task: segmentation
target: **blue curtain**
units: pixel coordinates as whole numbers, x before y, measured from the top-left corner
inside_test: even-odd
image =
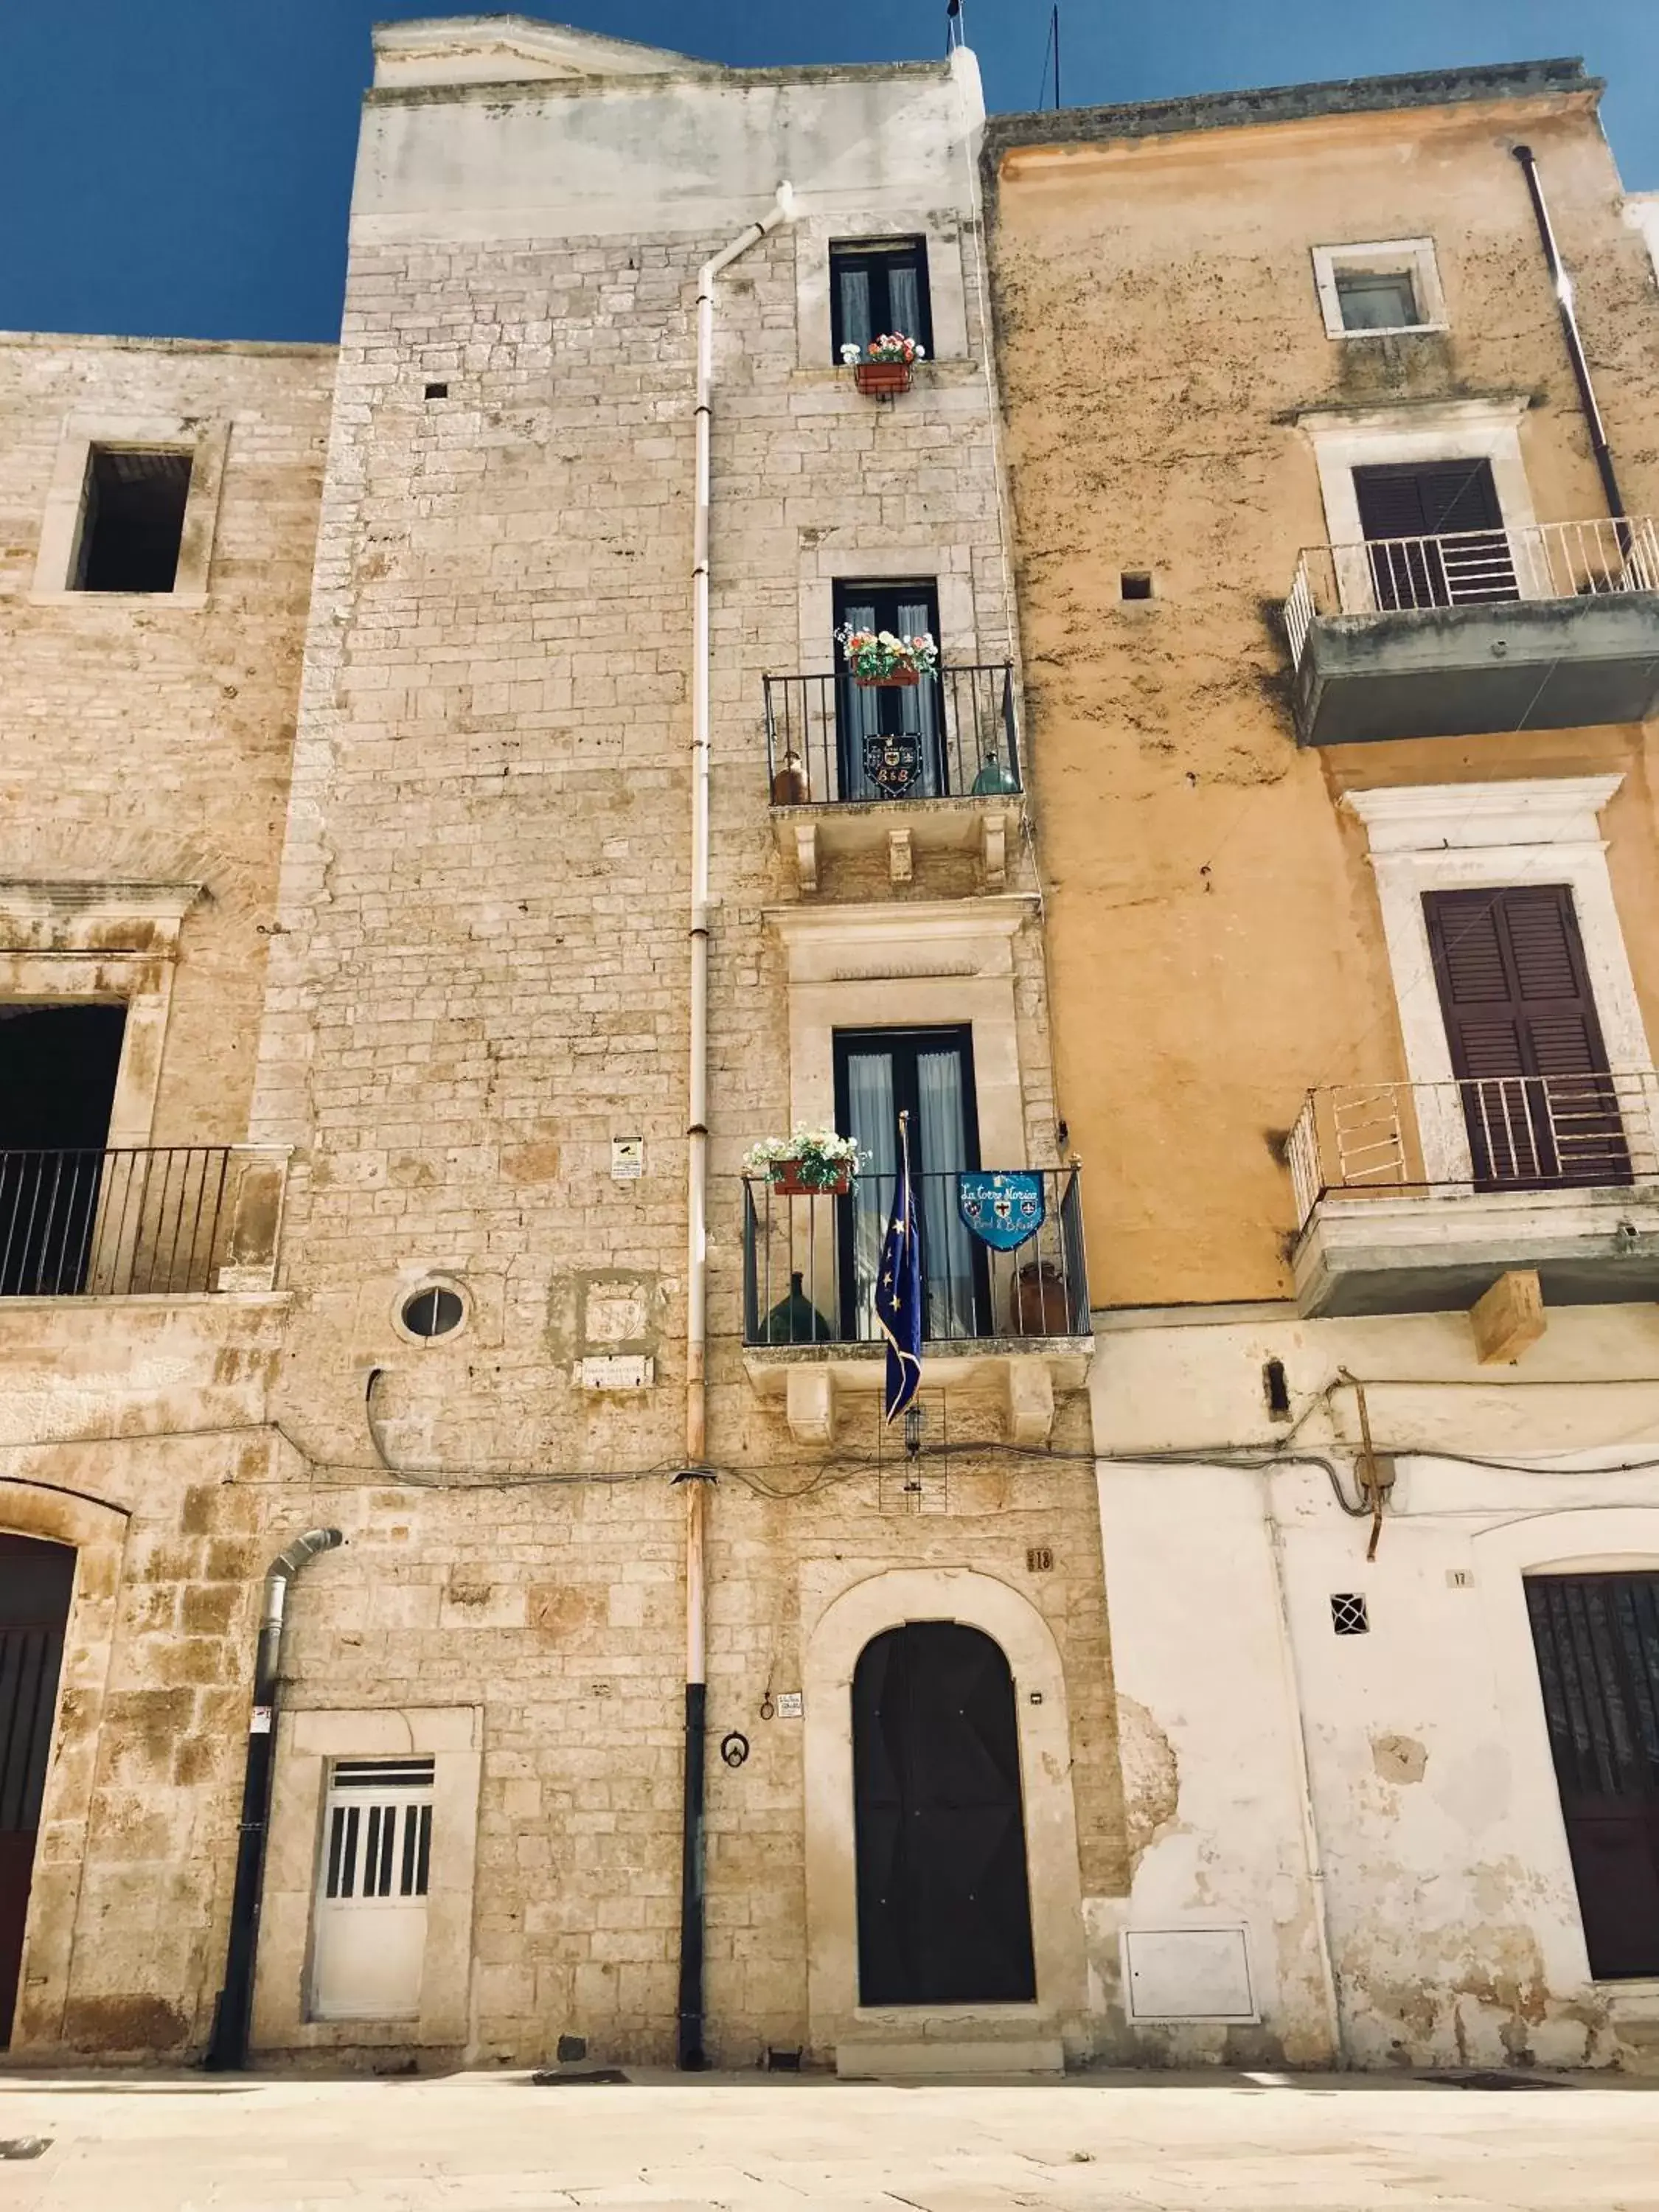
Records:
[[[890,1053],[850,1053],[845,1064],[850,1125],[846,1132],[860,1147],[854,1207],[853,1262],[854,1291],[854,1334],[862,1340],[879,1336],[872,1297],[891,1200],[892,1181],[898,1156],[892,1057]]]
[[[921,1161],[928,1171],[919,1190],[923,1234],[923,1261],[929,1337],[963,1338],[974,1334],[973,1241],[957,1211],[956,1175],[968,1165],[962,1063],[958,1051],[924,1051],[917,1056]]]

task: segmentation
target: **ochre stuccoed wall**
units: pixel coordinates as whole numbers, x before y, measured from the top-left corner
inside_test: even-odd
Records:
[[[1617,175],[1583,94],[998,149],[992,259],[1014,503],[1034,789],[1047,878],[1060,1107],[1085,1163],[1091,1291],[1097,1306],[1282,1297],[1292,1198],[1278,1148],[1310,1086],[1406,1073],[1363,828],[1335,805],[1346,787],[1622,770],[1626,781],[1604,816],[1619,908],[1651,1033],[1659,1013],[1659,890],[1650,732],[1619,727],[1297,750],[1288,706],[1289,662],[1279,613],[1301,547],[1327,539],[1313,447],[1297,411],[1524,393],[1521,443],[1540,521],[1606,514],[1514,143],[1531,143],[1547,188],[1630,511],[1659,503],[1659,304],[1644,240],[1621,219]],[[1449,315],[1447,334],[1354,343],[1327,337],[1314,289],[1313,246],[1433,235]],[[1152,571],[1152,602],[1121,601],[1121,571]]]

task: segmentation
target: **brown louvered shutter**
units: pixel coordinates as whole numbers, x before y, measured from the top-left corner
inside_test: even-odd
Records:
[[[1476,1180],[1484,1184],[1628,1182],[1631,1166],[1585,966],[1570,888],[1562,884],[1426,894],[1424,904],[1455,1076],[1461,1087]]]
[[[1358,467],[1352,472],[1363,537],[1374,546],[1370,559],[1378,606],[1389,609],[1513,600],[1520,595],[1489,459]],[[1429,545],[1420,541],[1448,537],[1452,542]]]

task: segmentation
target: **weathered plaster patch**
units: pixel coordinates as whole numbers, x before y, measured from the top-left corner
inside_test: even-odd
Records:
[[[1151,1711],[1137,1700],[1121,1695],[1118,1701],[1120,1751],[1123,1778],[1127,1854],[1132,1874],[1146,1850],[1176,1823],[1179,1790],[1177,1762],[1173,1745]]]
[[[1383,1780],[1404,1784],[1413,1784],[1422,1779],[1429,1757],[1425,1747],[1415,1738],[1387,1733],[1372,1738],[1372,1756],[1376,1772]]]

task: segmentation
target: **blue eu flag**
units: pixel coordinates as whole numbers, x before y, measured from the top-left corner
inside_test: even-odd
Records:
[[[923,1321],[921,1245],[908,1146],[908,1113],[899,1115],[900,1161],[891,1213],[882,1249],[874,1297],[875,1313],[886,1340],[884,1418],[890,1423],[910,1402],[919,1388]]]

